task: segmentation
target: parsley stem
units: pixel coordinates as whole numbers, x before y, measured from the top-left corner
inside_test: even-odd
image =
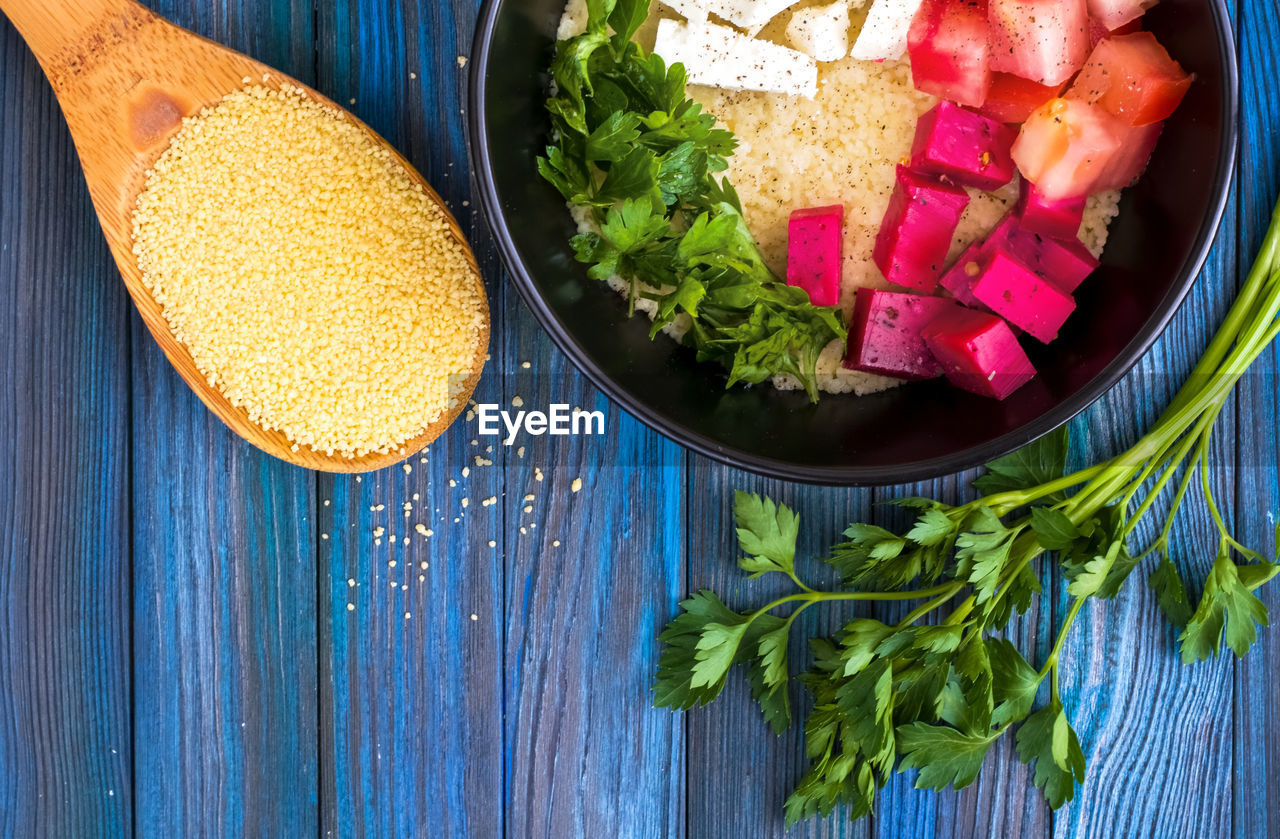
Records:
[[[1077,597],[1074,602],[1066,617],[1044,666],[1039,673],[1039,678],[1042,682],[1051,670],[1056,670],[1060,655],[1070,630],[1085,602],[1089,598],[1083,597]],[[1053,687],[1055,698],[1057,694],[1056,687],[1057,680],[1055,675]]]
[[[802,609],[819,602],[862,601],[908,601],[935,598],[945,594],[947,598],[940,601],[943,603],[963,587],[964,583],[949,583],[922,590],[895,592],[838,592],[812,591],[781,597],[758,609],[749,616],[749,622],[779,607],[791,603],[803,603]]]
[[[1208,439],[1208,433],[1213,427],[1223,407],[1221,402],[1215,410],[1204,415],[1190,434],[1186,435],[1177,450],[1165,460],[1168,465],[1164,472],[1147,494],[1143,501],[1126,524],[1122,536],[1127,537],[1136,529],[1177,472],[1178,466],[1184,462],[1199,440]],[[1175,514],[1185,490],[1176,497],[1178,501],[1170,512],[1170,521]],[[1188,469],[1195,470],[1194,458]]]
[[[946,603],[962,590],[966,583],[961,581],[952,583],[942,587],[944,591],[936,597],[913,610],[895,626],[895,631],[900,631],[910,626],[923,617]]]

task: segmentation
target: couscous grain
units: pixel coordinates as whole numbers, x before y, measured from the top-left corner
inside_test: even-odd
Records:
[[[189,119],[149,174],[133,216],[134,248],[145,281],[177,339],[186,345],[206,380],[262,427],[282,432],[294,445],[345,458],[397,451],[451,409],[476,363],[486,319],[483,288],[444,213],[398,162],[351,121],[295,88],[249,87]]]

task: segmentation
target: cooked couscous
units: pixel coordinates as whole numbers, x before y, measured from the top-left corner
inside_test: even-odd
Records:
[[[452,232],[446,215],[398,162],[353,122],[294,88],[275,90],[254,86],[234,93],[188,121],[149,174],[133,217],[135,251],[143,277],[177,339],[186,346],[206,379],[261,427],[282,432],[294,445],[345,458],[396,451],[451,409],[484,350],[487,310],[483,287],[463,244]]]
[[[895,186],[895,165],[909,159],[919,116],[938,104],[938,98],[916,90],[908,61],[868,61],[847,57],[818,64],[817,94],[811,99],[786,93],[727,90],[690,83],[687,94],[734,134],[738,142],[726,173],[738,191],[746,221],[768,265],[780,278],[787,275],[789,217],[796,208],[842,204],[845,210],[840,306],[846,316],[852,311],[857,288],[891,289],[872,259],[873,248]],[[971,243],[985,238],[1018,199],[1022,184],[1018,178],[991,194],[968,188],[973,199],[956,229],[950,257],[954,259]],[[843,368],[845,344],[833,340],[817,359],[817,385],[825,392],[866,394],[902,384],[898,379]],[[1118,212],[1119,191],[1109,191],[1090,197],[1079,238],[1095,255],[1100,255],[1107,241],[1108,225]],[[569,0],[557,37],[564,39],[582,32],[588,19],[585,0]],[[646,49],[651,49],[658,19],[678,16],[665,5],[654,3],[652,16],[637,38]],[[785,16],[761,30],[759,37],[785,44]],[[581,232],[594,229],[589,208],[569,205]],[[691,321],[683,315],[664,331],[679,341]],[[798,388],[801,384],[791,376],[778,376],[773,383],[784,390]],[[630,294],[632,284],[615,276],[609,284],[622,295]],[[853,27],[860,28],[865,13],[860,3],[852,3]],[[657,307],[651,300],[638,299],[635,307],[652,317]]]

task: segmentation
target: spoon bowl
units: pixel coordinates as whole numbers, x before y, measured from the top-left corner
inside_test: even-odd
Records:
[[[109,246],[142,319],[173,366],[200,399],[227,426],[256,447],[280,459],[305,468],[338,473],[368,472],[395,464],[430,444],[459,415],[479,380],[488,344],[488,321],[476,345],[472,367],[449,410],[397,451],[347,458],[296,445],[282,433],[259,426],[206,380],[186,347],[174,337],[161,309],[145,284],[133,250],[132,214],[149,172],[188,118],[251,83],[275,90],[289,85],[345,117],[383,147],[444,213],[454,238],[462,247],[477,283],[481,282],[477,263],[455,218],[423,177],[377,133],[337,104],[288,75],[173,24],[131,0],[0,0],[0,9],[14,23],[47,74],[71,130],[93,202]]]

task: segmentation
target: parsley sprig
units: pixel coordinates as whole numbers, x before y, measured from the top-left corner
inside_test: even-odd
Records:
[[[1209,448],[1216,421],[1240,377],[1280,333],[1280,212],[1278,207],[1260,255],[1222,326],[1191,376],[1150,432],[1136,446],[1106,462],[1066,474],[1068,439],[1065,429],[992,464],[975,484],[982,497],[958,507],[922,497],[891,502],[909,513],[912,524],[901,533],[870,524],[853,524],[823,562],[839,574],[846,590],[823,592],[807,584],[794,563],[799,520],[790,509],[754,495],[737,493],[735,511],[742,569],[753,577],[784,574],[796,590],[749,612],[733,611],[711,590],[692,595],[660,637],[664,647],[654,688],[657,706],[686,709],[715,699],[734,664],[745,664],[753,693],[775,733],[792,723],[787,687],[794,677],[813,701],[804,725],[810,767],[785,805],[788,823],[846,806],[854,820],[868,814],[891,771],[918,770],[917,788],[964,787],[974,781],[993,743],[1013,731],[1020,760],[1034,766],[1033,780],[1054,809],[1071,800],[1086,771],[1084,754],[1058,691],[1064,642],[1086,602],[1114,598],[1139,566],[1150,559],[1156,565],[1147,579],[1166,618],[1179,629],[1180,656],[1186,664],[1210,659],[1225,647],[1244,657],[1269,617],[1256,591],[1280,573],[1280,565],[1234,539],[1223,521],[1209,481]],[[1193,606],[1171,552],[1170,531],[1196,479],[1219,535],[1217,552],[1197,605]],[[795,619],[809,607],[854,602],[905,602],[912,610],[894,624],[862,616],[849,621],[836,638],[810,638],[811,663],[795,677],[786,656]],[[1015,614],[1025,613],[1040,595],[1042,573],[1061,575],[1072,601],[1048,656],[1037,668],[1002,634]],[[1164,521],[1151,543],[1135,553],[1135,533],[1142,522],[1162,514]],[[1036,706],[1047,681],[1047,701]]]
[[[588,276],[603,281],[617,275],[629,283],[632,311],[640,298],[657,304],[651,337],[685,313],[693,322],[684,340],[696,349],[699,360],[719,362],[729,368],[728,385],[761,383],[777,375],[794,375],[817,402],[816,360],[824,347],[847,334],[837,309],[813,306],[804,290],[781,283],[767,266],[743,218],[740,200],[724,173],[737,141],[686,95],[686,74],[682,64],[667,66],[659,55],[647,54],[632,39],[649,12],[649,0],[588,0],[589,20],[585,33],[559,43],[552,65],[555,92],[546,105],[553,124],[553,143],[538,161],[539,172],[571,203],[589,209],[596,230],[573,238],[576,259],[590,266]]]

